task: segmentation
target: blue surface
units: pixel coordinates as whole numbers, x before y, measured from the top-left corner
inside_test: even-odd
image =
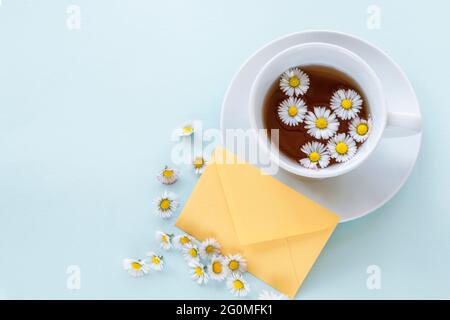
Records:
[[[173,221],[162,221],[153,215],[152,199],[164,190],[153,177],[170,158],[172,144],[170,137],[173,128],[186,120],[200,119],[206,127],[218,128],[222,98],[232,76],[251,54],[269,41],[286,34],[307,29],[330,29],[352,33],[381,47],[402,66],[415,88],[422,107],[424,130],[422,151],[411,177],[398,195],[374,214],[338,227],[297,297],[301,299],[322,298],[450,298],[450,211],[448,198],[450,171],[448,78],[450,69],[447,18],[450,5],[443,2],[377,1],[382,11],[381,30],[371,30],[366,27],[367,8],[373,1],[256,1],[218,0],[124,1],[99,0],[45,1],[2,0],[0,7],[1,58],[0,63],[0,298],[177,298],[214,299],[232,297],[221,284],[201,288],[190,280],[183,259],[173,252],[166,255],[166,272],[135,280],[122,270],[122,258],[140,256],[150,249],[156,249],[154,230],[174,231]],[[186,166],[181,166],[183,179],[170,189],[178,193],[182,201],[186,200],[197,179]],[[366,267],[378,264],[382,272],[382,290],[367,290]],[[69,31],[66,26],[66,9],[72,3],[81,7],[81,29]],[[81,290],[68,290],[66,269],[70,264],[81,267]],[[263,283],[249,276],[252,287],[250,298],[255,298],[260,290],[269,288]]]

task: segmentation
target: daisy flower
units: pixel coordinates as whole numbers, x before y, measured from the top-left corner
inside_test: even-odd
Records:
[[[247,281],[243,279],[242,275],[238,274],[232,274],[227,280],[227,287],[230,291],[230,292],[236,296],[241,297],[245,296],[249,293],[250,289],[250,287]]]
[[[123,267],[131,276],[136,277],[141,277],[148,273],[149,271],[149,266],[143,261],[139,259],[130,259],[128,258],[123,260]]]
[[[226,261],[224,257],[219,255],[215,255],[211,258],[211,262],[208,266],[208,272],[212,280],[223,281],[226,277],[228,273],[228,270],[226,266]]]
[[[372,123],[371,118],[368,120],[361,119],[357,116],[351,123],[349,127],[349,133],[352,138],[357,142],[364,142],[368,137],[371,131]]]
[[[359,112],[362,107],[363,102],[361,96],[355,91],[350,89],[346,90],[344,89],[340,89],[335,92],[332,97],[330,103],[331,107],[339,118],[346,120],[354,118]]]
[[[207,163],[206,159],[205,158],[201,156],[196,156],[192,162],[192,164],[194,168],[195,173],[200,175],[201,174],[202,174],[206,167]]]
[[[157,176],[157,180],[161,183],[167,185],[174,184],[178,179],[180,175],[179,171],[176,169],[165,166],[165,167]]]
[[[193,237],[192,237],[188,235],[184,234],[182,235],[178,235],[174,237],[173,241],[173,245],[176,249],[180,250],[184,248],[189,244],[192,244],[194,241]]]
[[[314,142],[309,142],[302,146],[301,151],[306,154],[306,158],[300,160],[300,164],[305,167],[311,169],[318,169],[318,165],[320,168],[324,168],[328,166],[330,161],[330,157],[329,152],[325,145],[319,142],[313,141]]]
[[[165,219],[170,218],[178,206],[179,204],[176,200],[176,196],[174,193],[165,191],[161,196],[154,200],[155,205],[156,207],[156,211],[160,217]]]
[[[195,281],[200,285],[206,284],[208,281],[209,277],[205,269],[206,269],[204,265],[199,262],[194,260],[189,262],[190,271],[191,275],[191,278]]]
[[[195,123],[193,122],[187,122],[183,124],[183,125],[176,129],[176,134],[179,136],[186,136],[184,137],[191,136],[195,131]]]
[[[183,257],[184,257],[186,261],[199,260],[200,256],[199,250],[197,246],[191,243],[190,243],[186,245],[183,250]]]
[[[288,298],[286,295],[277,293],[271,291],[263,290],[259,295],[258,300],[288,300]]]
[[[173,236],[173,235],[168,234],[161,231],[156,231],[155,236],[155,237],[161,248],[165,250],[169,250],[172,247],[171,240]]]
[[[247,264],[245,259],[239,254],[233,254],[235,255],[230,255],[226,256],[226,264],[229,271],[233,273],[238,272],[242,273],[246,272],[247,268]]]
[[[202,242],[199,249],[200,249],[200,255],[205,259],[214,255],[215,254],[220,254],[220,250],[221,246],[220,245],[216,240],[212,238],[208,238]]]
[[[332,158],[336,159],[337,162],[345,162],[352,158],[355,154],[357,150],[356,144],[354,140],[348,135],[343,133],[337,135],[331,139],[328,143],[327,147],[329,151]]]
[[[298,68],[292,68],[282,74],[279,84],[281,89],[286,95],[291,96],[296,96],[305,94],[309,88],[310,82],[308,75]]]
[[[308,134],[309,134],[317,139],[327,139],[333,136],[337,131],[339,127],[339,123],[334,113],[330,110],[323,107],[315,107],[313,112],[310,111],[306,116],[305,123],[306,123],[305,128],[308,129]]]
[[[302,122],[307,111],[305,102],[301,99],[293,97],[289,97],[280,103],[278,107],[278,115],[282,122],[286,125],[291,126],[295,126]]]
[[[146,256],[147,256],[148,262],[146,262],[149,266],[152,269],[158,271],[162,271],[164,267],[164,265],[163,256],[158,255],[155,253],[151,251],[152,252],[148,252]]]

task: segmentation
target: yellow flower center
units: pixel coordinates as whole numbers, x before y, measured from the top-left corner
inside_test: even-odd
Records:
[[[193,126],[189,125],[188,126],[184,126],[182,129],[183,133],[186,134],[191,134],[194,130]]]
[[[289,116],[293,117],[297,116],[298,112],[298,110],[297,106],[293,105],[289,107],[288,112]]]
[[[361,123],[357,126],[356,130],[357,134],[361,136],[362,136],[366,135],[368,131],[368,127],[367,124],[363,123]]]
[[[317,152],[312,152],[309,154],[309,158],[311,162],[316,162],[320,160],[320,154]]]
[[[151,260],[153,264],[160,264],[161,261],[159,257],[157,256],[152,256]]]
[[[336,152],[342,155],[346,154],[348,150],[348,148],[347,144],[343,142],[339,142],[336,146],[335,151],[336,149]]]
[[[239,262],[235,260],[231,260],[229,263],[229,265],[228,265],[231,270],[234,271],[238,269],[239,267]]]
[[[196,249],[195,248],[191,248],[189,251],[190,256],[194,258],[197,257],[198,253]]]
[[[244,283],[240,280],[234,280],[233,285],[234,289],[238,290],[242,290],[244,287]]]
[[[184,236],[180,238],[180,243],[183,245],[190,243],[190,239],[186,236]]]
[[[168,242],[169,244],[169,237],[168,236],[164,234],[164,235],[161,236],[161,238],[162,242],[167,244]]]
[[[212,271],[216,274],[220,274],[222,271],[222,264],[220,262],[216,261],[214,263],[213,261],[212,267]]]
[[[351,108],[352,108],[353,103],[352,100],[348,99],[343,99],[341,103],[341,107],[347,110]]]
[[[215,249],[214,248],[212,245],[208,245],[205,249],[206,253],[210,254],[214,253]]]
[[[296,88],[296,87],[300,86],[300,79],[298,77],[294,76],[289,79],[289,86],[292,87]]]
[[[204,165],[204,159],[201,157],[197,157],[193,162],[194,168],[199,169],[203,167]]]
[[[161,200],[160,204],[160,208],[163,210],[168,210],[170,207],[171,203],[169,199],[164,199],[162,200]]]
[[[326,119],[322,117],[323,118],[318,118],[315,123],[316,123],[316,127],[319,129],[323,129],[327,128],[328,125],[328,121]]]
[[[162,176],[169,178],[173,176],[174,172],[174,171],[169,169],[165,169],[162,174],[164,175]]]
[[[195,273],[199,276],[201,276],[199,277],[203,276],[204,272],[202,268],[200,267],[196,267],[195,269]]]
[[[132,262],[131,265],[132,269],[136,270],[140,270],[141,268],[141,264],[137,262]]]

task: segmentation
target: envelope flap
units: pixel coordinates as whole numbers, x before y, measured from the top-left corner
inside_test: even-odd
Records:
[[[223,190],[239,241],[242,245],[246,245],[309,233],[335,226],[339,221],[339,217],[334,213],[268,175],[263,175],[259,168],[241,161],[233,154],[222,148],[217,148],[211,160],[213,166],[217,166],[217,171],[219,175]]]

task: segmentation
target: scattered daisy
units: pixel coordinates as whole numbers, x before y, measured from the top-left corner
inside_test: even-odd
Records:
[[[346,90],[344,89],[340,89],[335,92],[332,97],[330,103],[331,107],[339,118],[346,120],[354,118],[359,112],[362,107],[363,102],[361,96],[355,91],[350,89]]]
[[[195,131],[195,127],[196,127],[194,122],[186,122],[188,123],[184,123],[183,125],[176,129],[176,134],[179,136],[191,136]]]
[[[240,274],[232,274],[227,280],[227,286],[231,293],[235,295],[236,296],[241,297],[245,296],[249,293],[250,289],[250,287],[247,281],[243,279],[242,275]]]
[[[199,260],[200,256],[199,250],[197,246],[191,243],[189,244],[187,244],[183,250],[183,257],[184,257],[186,261]]]
[[[310,111],[306,116],[305,123],[306,123],[305,128],[308,129],[308,134],[309,134],[317,139],[327,139],[333,136],[337,131],[339,127],[339,123],[334,113],[330,110],[323,107],[315,107],[313,112]]]
[[[233,273],[239,272],[242,273],[246,272],[247,268],[247,264],[245,259],[239,254],[233,254],[235,255],[230,255],[226,256],[226,264],[229,271]]]
[[[136,277],[141,277],[148,273],[149,271],[149,266],[143,261],[139,259],[127,259],[129,258],[123,260],[123,267],[131,276]]]
[[[263,290],[259,295],[258,300],[288,300],[288,298],[286,295],[277,293],[271,291]]]
[[[286,95],[291,96],[297,96],[305,94],[309,88],[310,82],[308,75],[298,68],[292,68],[282,74],[279,84],[281,89]]]
[[[170,184],[174,184],[178,179],[180,175],[179,171],[176,169],[165,166],[165,167],[157,176],[157,180],[163,184],[170,185]]]
[[[189,244],[192,244],[194,240],[194,238],[188,235],[184,234],[182,235],[178,235],[174,237],[173,241],[173,245],[175,248],[180,250],[184,248]]]
[[[165,250],[169,250],[172,246],[171,241],[171,237],[172,239],[173,235],[168,234],[161,231],[156,231],[155,236],[155,237],[161,248]]]
[[[206,284],[208,281],[209,277],[205,269],[206,269],[205,266],[198,261],[194,260],[189,262],[191,277],[194,280],[200,285]]]
[[[148,252],[146,256],[147,256],[148,261],[147,263],[151,269],[158,271],[162,271],[164,267],[164,265],[163,256],[157,255],[156,253],[152,252]]]
[[[307,111],[306,104],[301,98],[290,97],[281,102],[278,108],[278,115],[282,122],[286,125],[291,126],[295,126],[302,122]]]
[[[226,265],[226,261],[224,257],[219,255],[215,255],[211,258],[211,262],[208,266],[208,272],[212,280],[223,281],[226,277],[228,273],[228,270]]]
[[[179,204],[176,200],[176,196],[174,193],[165,191],[163,194],[154,201],[156,207],[156,211],[160,217],[166,219],[171,217],[174,212],[177,208]]]
[[[352,138],[357,142],[364,142],[368,137],[371,131],[372,123],[371,119],[367,120],[361,119],[357,116],[351,123],[349,127],[349,133]]]
[[[306,158],[300,160],[300,164],[305,167],[311,169],[317,169],[319,165],[321,169],[328,166],[330,161],[330,157],[329,152],[325,145],[319,142],[313,141],[314,142],[309,142],[302,146],[301,151],[306,154]]]
[[[329,151],[332,158],[336,159],[337,162],[345,162],[352,158],[355,154],[357,150],[356,144],[354,140],[348,135],[343,133],[337,135],[331,139],[328,143],[327,147]]]
[[[220,245],[216,240],[212,238],[208,238],[202,242],[199,249],[200,249],[200,254],[203,258],[207,258],[212,256],[216,254],[220,254],[220,250],[221,246]]]
[[[195,173],[200,175],[201,174],[202,174],[206,167],[207,163],[206,159],[205,158],[201,156],[196,156],[192,162],[192,164],[194,168]]]

